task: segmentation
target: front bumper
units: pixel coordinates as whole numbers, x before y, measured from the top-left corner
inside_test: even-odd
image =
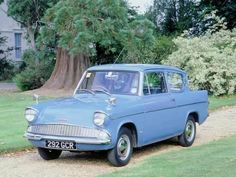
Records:
[[[29,141],[33,141],[50,140],[67,141],[72,141],[78,144],[93,144],[97,145],[102,144],[109,144],[111,143],[111,139],[108,134],[108,136],[104,138],[98,138],[100,137],[95,138],[77,137],[69,137],[57,136],[45,135],[35,134],[27,132],[24,135],[24,137],[28,139]]]

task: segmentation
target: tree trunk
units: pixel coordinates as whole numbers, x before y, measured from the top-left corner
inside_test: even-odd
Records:
[[[56,62],[53,73],[52,72],[51,76],[48,81],[44,84],[43,88],[50,89],[64,89],[68,90],[75,89],[84,71],[88,68],[90,64],[89,59],[86,55],[81,54],[74,56],[69,55],[68,51],[65,50],[59,47],[57,51]]]

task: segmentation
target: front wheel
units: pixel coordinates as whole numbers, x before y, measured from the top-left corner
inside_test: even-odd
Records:
[[[178,137],[179,141],[178,139],[180,145],[184,147],[188,147],[192,145],[195,139],[196,133],[196,125],[194,117],[190,115],[188,118],[187,122],[186,123],[184,132]]]
[[[118,138],[116,144],[116,145],[113,149],[108,152],[108,159],[112,165],[119,167],[127,165],[130,160],[130,159],[132,155],[133,150],[132,137],[131,131],[127,128],[121,128],[121,130],[119,132]]]
[[[62,151],[60,150],[55,150],[42,148],[38,148],[38,152],[41,157],[45,160],[51,160],[59,158],[60,154],[61,156]]]

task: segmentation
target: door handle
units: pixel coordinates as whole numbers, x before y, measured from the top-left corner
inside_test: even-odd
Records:
[[[175,98],[171,98],[171,101],[174,102],[176,101]]]

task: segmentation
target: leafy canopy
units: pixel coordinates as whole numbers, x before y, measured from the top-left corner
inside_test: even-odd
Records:
[[[100,48],[104,49],[104,53],[114,53],[124,48],[128,55],[133,50],[132,54],[138,51],[141,51],[141,47],[150,47],[154,40],[153,31],[153,24],[148,20],[143,17],[138,17],[131,14],[125,1],[119,0],[99,0],[95,1],[91,0],[60,0],[55,6],[48,10],[43,21],[48,24],[41,29],[41,36],[40,40],[45,44],[49,42],[48,38],[56,41],[58,46],[70,51],[71,54],[75,54],[82,53],[91,56],[97,55],[97,49]]]
[[[227,18],[226,19],[228,29],[232,29],[236,27],[236,1],[234,0],[201,0],[199,7],[199,11],[203,11],[204,10],[209,13],[210,12],[214,10],[217,10],[217,14],[216,15],[222,18],[223,17]]]
[[[40,19],[44,14],[46,10],[58,1],[58,0],[14,0],[9,0],[7,1],[8,5],[8,15],[20,23],[25,27],[32,26],[35,28],[41,23]]]

